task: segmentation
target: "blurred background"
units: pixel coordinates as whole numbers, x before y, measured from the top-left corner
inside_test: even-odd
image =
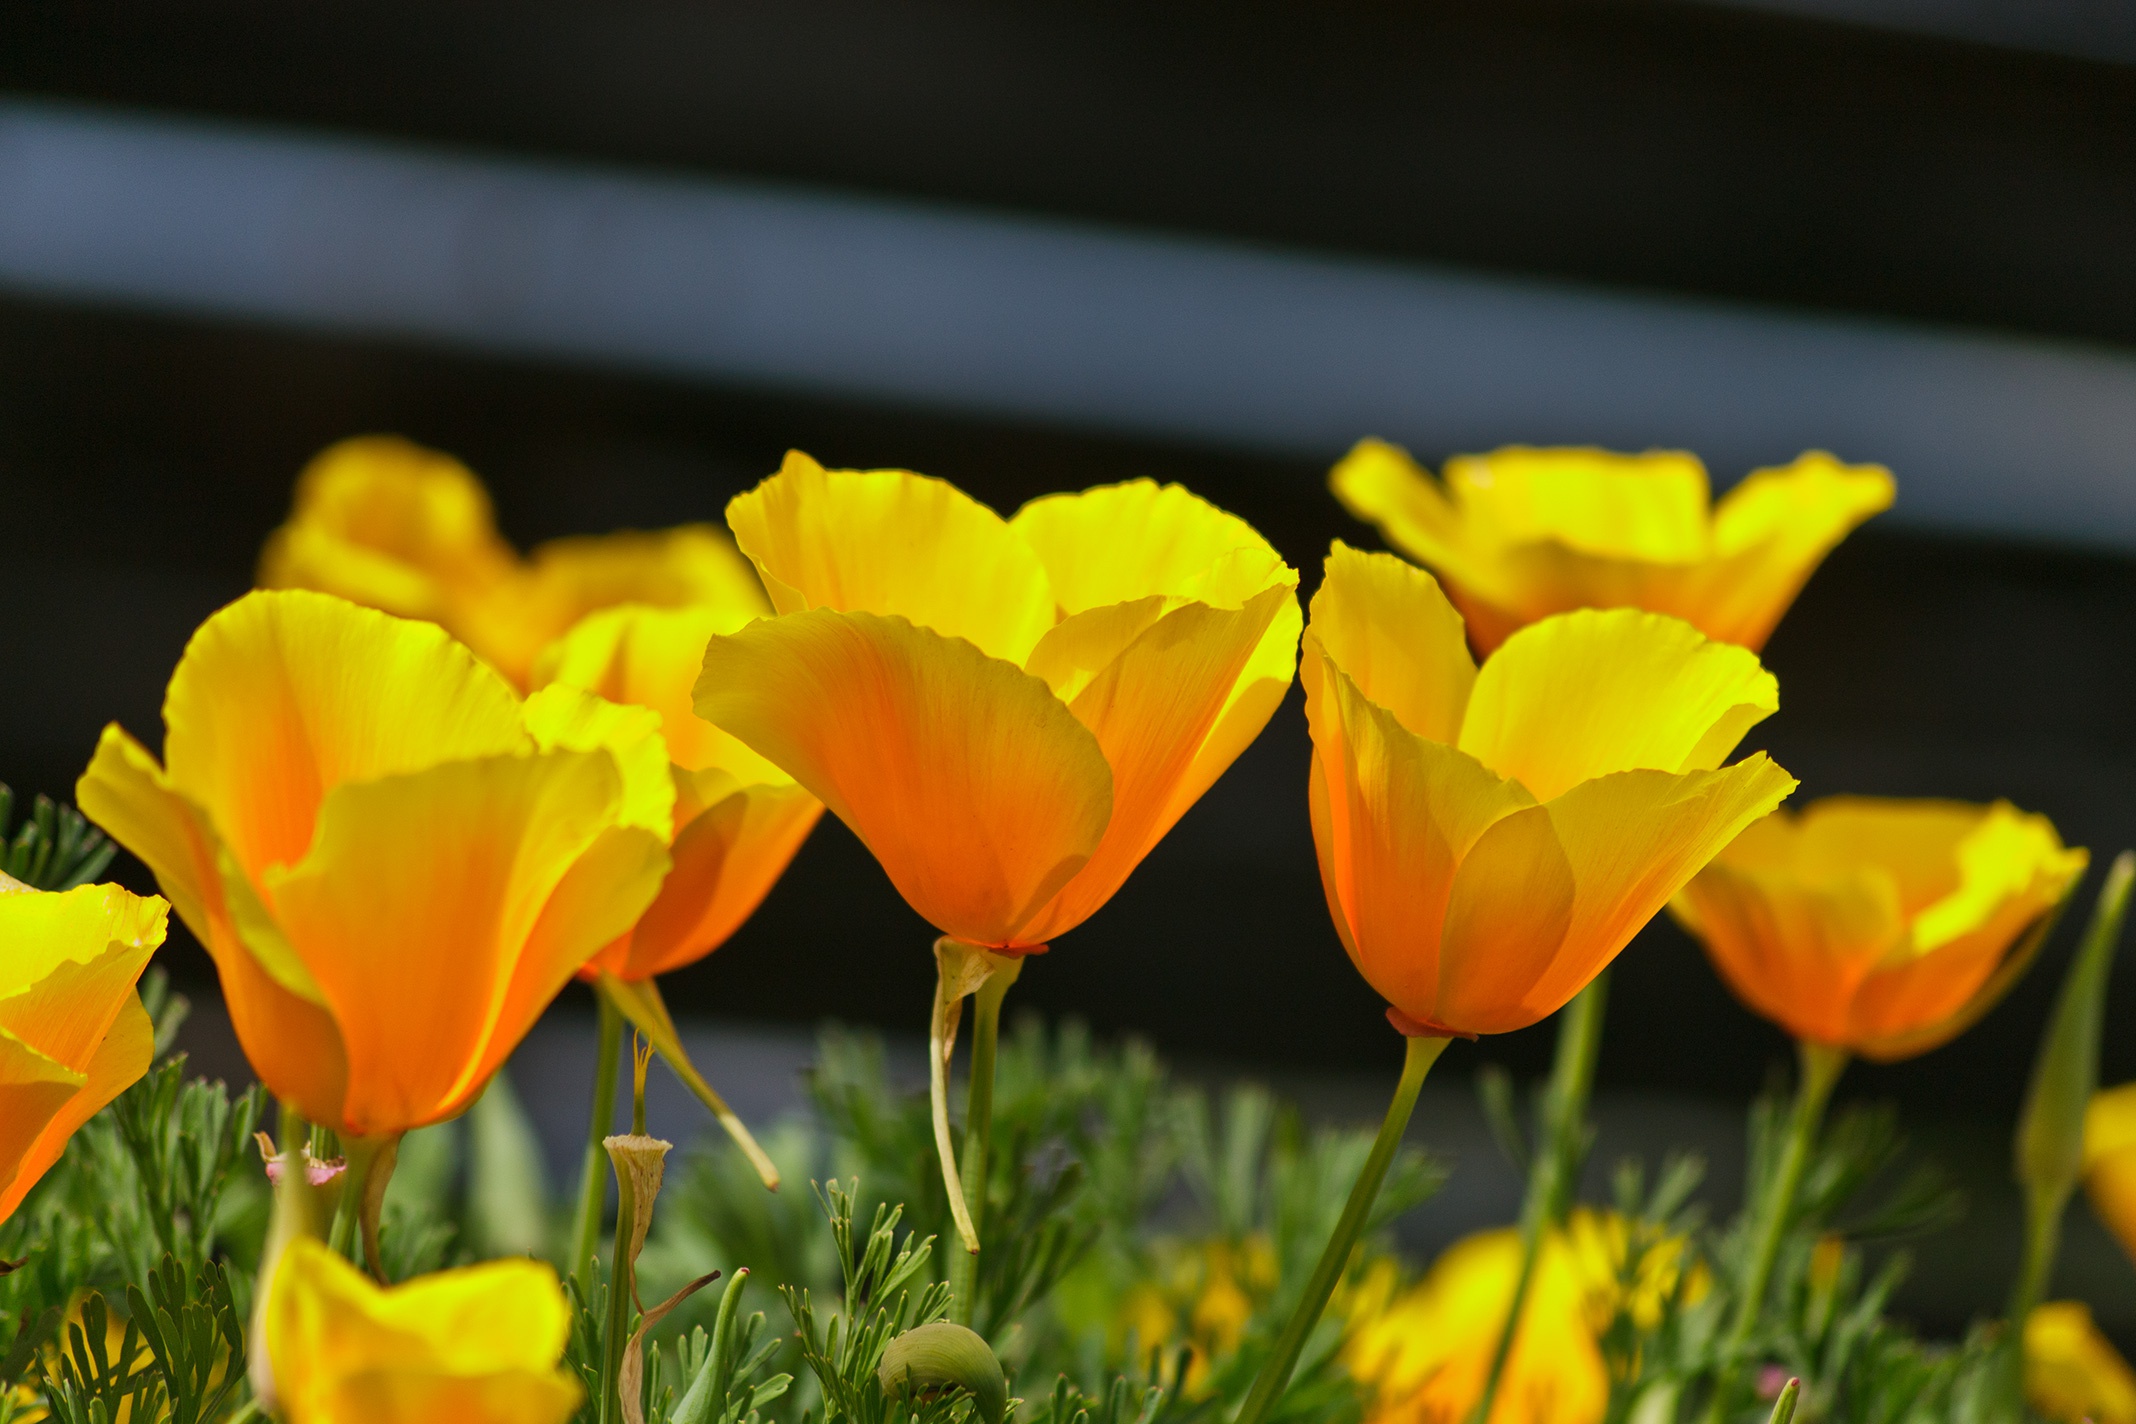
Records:
[[[1325,492],[1326,467],[1362,434],[1399,440],[1427,460],[1513,442],[1692,448],[1725,486],[1813,446],[1895,470],[1899,504],[1837,550],[1768,646],[1784,710],[1752,735],[1818,795],[1841,791],[2016,800],[2106,860],[2136,832],[2136,8],[2109,0],[1782,0],[1737,4],[1018,0],[384,3],[99,5],[16,0],[0,10],[0,780],[64,797],[107,719],[155,741],[161,688],[193,626],[243,589],[303,461],[337,437],[386,430],[456,453],[485,477],[513,540],[711,519],[797,445],[832,465],[901,465],[946,477],[1005,511],[1033,495],[1143,475],[1178,481],[1255,522],[1313,582],[1330,539],[1376,544]],[[1193,1073],[1262,1075],[1330,1114],[1376,1119],[1398,1055],[1327,922],[1304,809],[1306,734],[1297,698],[1106,909],[1026,973],[1017,1002],[1149,1038]],[[807,1026],[827,1016],[915,1037],[928,1011],[930,935],[843,827],[827,820],[753,922],[667,992],[706,1029],[744,1106],[785,1107]],[[1783,1038],[1737,1006],[1679,931],[1658,922],[1619,961],[1602,1057],[1598,1160],[1687,1138],[1711,1153],[1717,1206],[1739,1181],[1741,1103],[1786,1061]],[[1855,1068],[1841,1096],[1898,1100],[1915,1140],[1969,1184],[1968,1226],[1928,1247],[1903,1303],[1924,1326],[1950,1332],[2001,1299],[2016,1252],[2007,1133],[2073,926],[2024,985],[1971,1035],[1910,1065]],[[1459,1158],[1454,1185],[1408,1229],[1421,1249],[1515,1209],[1459,1078],[1488,1061],[1539,1074],[1550,1025],[1455,1052],[1417,1132]],[[562,1147],[580,1130],[587,1008],[568,1000],[516,1070]],[[2060,1287],[2089,1296],[2125,1347],[2136,1340],[2136,1273],[2077,1208]],[[2136,974],[2123,974],[2109,1021],[2106,1080],[2136,1076]],[[210,999],[207,957],[174,930],[173,972]],[[243,1070],[204,1013],[200,1061]]]

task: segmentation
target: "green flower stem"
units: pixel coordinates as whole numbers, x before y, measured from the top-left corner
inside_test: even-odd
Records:
[[[1426,1075],[1451,1041],[1445,1037],[1409,1037],[1401,1078],[1371,1151],[1329,1241],[1293,1313],[1256,1378],[1234,1424],[1260,1424],[1284,1389],[1310,1334],[1317,1325],[1363,1231],[1391,1163],[1400,1145]]]
[[[622,1050],[623,1017],[604,995],[596,995],[599,1017],[599,1037],[593,1098],[579,1194],[573,1225],[571,1268],[583,1296],[589,1300],[594,1264],[598,1252],[602,1212],[610,1169],[603,1142],[613,1131],[620,1058]]]
[[[634,1260],[630,1252],[635,1214],[635,1192],[631,1173],[619,1170],[615,1172],[620,1200],[614,1241],[602,1359],[598,1424],[615,1424],[621,1419],[620,1374],[625,1346],[632,1327],[634,1288]]]
[[[993,1113],[993,1096],[1000,1012],[1006,993],[1021,972],[1022,958],[1016,958],[997,971],[974,993],[974,1016],[966,1117],[960,1166],[962,1189],[975,1234],[983,1229]],[[949,1252],[948,1280],[953,1296],[953,1320],[968,1327],[972,1325],[976,1305],[978,1256],[969,1252]]]
[[[370,1194],[370,1180],[384,1149],[390,1141],[397,1146],[397,1139],[367,1138],[345,1136],[340,1139],[345,1166],[340,1178],[339,1191],[329,1233],[328,1244],[335,1252],[351,1260],[359,1260],[359,1233],[365,1218],[366,1199]],[[376,1245],[374,1224],[370,1244]]]
[[[1521,1219],[1521,1263],[1514,1290],[1477,1405],[1469,1417],[1476,1424],[1488,1420],[1517,1331],[1545,1229],[1561,1223],[1571,1204],[1579,1161],[1584,1152],[1586,1122],[1607,999],[1608,977],[1606,969],[1569,1003],[1560,1022],[1557,1048],[1545,1104],[1544,1137],[1531,1163]]]
[[[1758,1217],[1749,1268],[1738,1299],[1734,1319],[1720,1349],[1718,1373],[1706,1414],[1707,1424],[1718,1424],[1725,1416],[1740,1373],[1741,1357],[1758,1320],[1827,1102],[1849,1059],[1845,1049],[1804,1040],[1798,1042],[1800,1078],[1777,1173],[1758,1207]]]

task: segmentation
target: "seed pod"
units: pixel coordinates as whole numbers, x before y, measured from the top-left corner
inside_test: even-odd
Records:
[[[926,1398],[951,1388],[963,1388],[973,1395],[978,1416],[986,1424],[1001,1424],[1007,1408],[1007,1384],[1001,1365],[983,1338],[966,1327],[946,1321],[918,1326],[892,1340],[885,1350],[877,1374],[884,1392],[894,1394],[908,1389],[915,1398]]]

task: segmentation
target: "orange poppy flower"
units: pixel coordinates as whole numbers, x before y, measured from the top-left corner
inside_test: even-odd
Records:
[[[387,1138],[452,1116],[470,1104],[557,992],[587,959],[630,927],[653,899],[667,868],[674,790],[655,715],[560,686],[526,700],[435,624],[392,617],[324,594],[255,592],[214,614],[191,639],[167,690],[163,763],[119,727],[108,727],[77,789],[82,810],[150,866],[167,896],[215,959],[237,1036],[263,1082],[312,1120],[353,1138]]]
[[[758,616],[752,607],[702,602],[682,609],[628,604],[590,615],[548,648],[536,664],[531,680],[536,688],[562,683],[614,702],[647,707],[658,713],[675,792],[673,866],[658,896],[635,925],[586,964],[580,974],[590,980],[605,970],[623,981],[643,981],[694,962],[725,942],[762,901],[816,823],[823,806],[787,774],[736,739],[694,715],[692,699],[707,643],[713,636],[735,632]]]
[[[2127,1083],[2095,1093],[2086,1110],[2083,1132],[2082,1166],[2085,1186],[2095,1214],[2112,1232],[2132,1261],[2136,1261],[2136,1083]]]
[[[1158,840],[1262,729],[1292,680],[1298,623],[1294,573],[1251,527],[1179,488],[1141,481],[1033,501],[1007,521],[944,482],[903,471],[829,471],[796,452],[778,474],[730,504],[729,521],[781,615],[711,639],[696,692],[697,712],[790,774],[855,830],[914,909],[953,939],[995,950],[1034,951],[1104,905]]]
[[[135,984],[165,936],[168,906],[160,897],[138,897],[115,885],[85,885],[61,892],[37,891],[0,872],[0,1038],[0,1221],[12,1214],[28,1192],[58,1160],[75,1130],[145,1074],[153,1056],[154,1029],[135,992]]]
[[[1796,1037],[1892,1062],[1939,1046],[1977,1021],[2028,966],[2051,914],[2086,869],[2087,852],[2065,848],[2050,821],[2000,802],[1987,806],[1945,801],[1832,797],[1812,803],[1798,814],[1781,811],[1751,827],[1685,888],[1671,907],[1677,919],[1704,944],[1719,973],[1746,1004]]]
[[[1310,808],[1326,897],[1346,951],[1406,1032],[1463,1035],[1513,1031],[1549,1015],[1579,992],[1702,865],[1797,784],[1762,753],[1721,766],[1747,729],[1777,709],[1777,684],[1746,649],[1708,640],[1682,621],[1636,610],[1584,611],[1548,618],[1513,635],[1479,669],[1470,657],[1461,619],[1431,576],[1389,555],[1360,553],[1337,543],[1311,607],[1302,672],[1314,745]]]
[[[291,518],[271,535],[262,554],[257,582],[266,588],[306,588],[334,594],[393,614],[439,622],[522,688],[540,651],[588,613],[628,601],[670,607],[707,603],[768,611],[755,579],[725,533],[710,525],[557,540],[538,546],[524,561],[496,530],[490,498],[479,480],[455,459],[395,437],[371,436],[342,441],[319,454],[299,476]]]
[[[1442,484],[1396,446],[1370,439],[1359,443],[1331,474],[1332,490],[1352,513],[1375,525],[1392,546],[1433,569],[1464,616],[1475,646],[1488,652],[1523,624],[1581,607],[1634,607],[1681,617],[1714,639],[1759,650],[1824,556],[1860,522],[1891,505],[1895,484],[1882,467],[1844,465],[1823,452],[1806,453],[1788,467],[1756,471],[1712,505],[1705,469],[1690,453],[1661,451],[1628,456],[1587,448],[1512,448],[1449,460]]]

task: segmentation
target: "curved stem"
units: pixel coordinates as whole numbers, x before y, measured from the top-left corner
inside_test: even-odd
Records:
[[[1720,1348],[1718,1372],[1706,1414],[1707,1424],[1717,1424],[1724,1418],[1739,1375],[1741,1354],[1757,1324],[1827,1101],[1849,1058],[1845,1049],[1804,1040],[1799,1042],[1800,1081],[1790,1116],[1779,1167],[1761,1203],[1748,1271],[1743,1280],[1732,1325]]]
[[[1579,1163],[1585,1147],[1586,1109],[1591,1093],[1609,987],[1606,969],[1569,1003],[1561,1020],[1552,1076],[1544,1104],[1544,1137],[1531,1163],[1521,1219],[1521,1266],[1478,1401],[1470,1416],[1472,1424],[1488,1421],[1518,1329],[1545,1230],[1561,1223],[1570,1206]]]
[[[625,1344],[630,1332],[634,1290],[634,1259],[631,1253],[635,1207],[635,1193],[631,1172],[616,1170],[619,1197],[619,1209],[610,1274],[600,1382],[599,1424],[614,1424],[621,1416],[620,1378]]]
[[[1256,1378],[1234,1424],[1260,1424],[1284,1388],[1310,1334],[1319,1321],[1364,1228],[1388,1170],[1399,1147],[1427,1073],[1451,1041],[1444,1037],[1409,1037],[1402,1075],[1377,1137],[1335,1229],[1295,1309]]]
[[[973,1032],[961,1170],[962,1189],[975,1236],[983,1227],[993,1118],[993,1095],[1000,1012],[1007,991],[1019,975],[1023,963],[1019,957],[997,971],[975,992]],[[971,1327],[976,1305],[978,1256],[970,1252],[949,1254],[948,1280],[953,1296],[953,1320]]]
[[[360,1228],[363,1224],[372,1175],[384,1148],[390,1141],[397,1149],[397,1139],[367,1138],[345,1135],[341,1140],[342,1155],[346,1164],[340,1179],[340,1187],[327,1244],[337,1253],[352,1260],[358,1259]]]
[[[571,1271],[587,1300],[599,1244],[602,1208],[606,1201],[609,1166],[603,1142],[613,1131],[620,1056],[622,1049],[622,1017],[606,996],[597,994],[599,1034],[593,1096],[579,1195],[573,1224]]]

